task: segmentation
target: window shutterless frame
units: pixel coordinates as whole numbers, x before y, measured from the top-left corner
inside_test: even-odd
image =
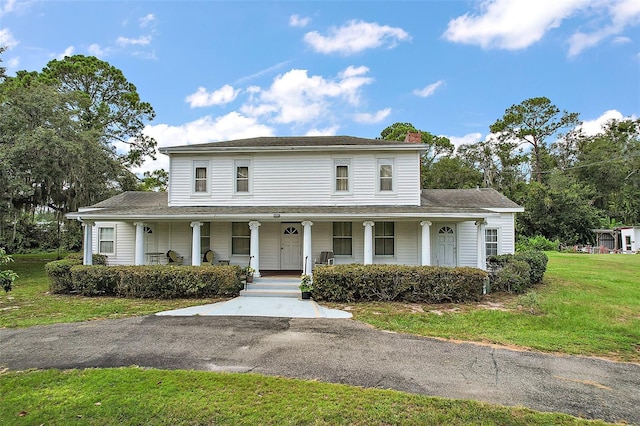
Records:
[[[193,161],[193,174],[192,193],[198,195],[205,195],[209,193],[209,180],[210,176],[209,169],[209,161]]]

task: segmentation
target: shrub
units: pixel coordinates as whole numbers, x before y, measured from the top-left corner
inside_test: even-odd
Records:
[[[115,296],[117,287],[120,280],[120,273],[119,268],[100,265],[91,266],[81,265],[76,265],[71,268],[71,276],[73,291],[85,296]]]
[[[71,267],[82,264],[82,260],[75,259],[64,259],[50,262],[45,265],[45,270],[50,280],[50,293],[71,293],[73,290],[73,283],[71,273]]]
[[[516,250],[517,252],[533,250],[542,251],[559,251],[560,245],[560,241],[556,239],[557,240],[552,240],[540,235],[529,237],[519,236],[516,245]]]
[[[491,280],[491,288],[498,291],[520,292],[527,288],[530,284],[530,266],[524,261],[512,259],[502,267],[496,271]]]
[[[548,260],[548,256],[544,253],[540,251],[526,251],[514,254],[514,259],[524,261],[529,265],[530,269],[530,285],[534,285],[542,282],[544,274],[546,271]]]
[[[314,268],[314,299],[336,302],[372,301],[405,301],[434,303],[473,300],[477,300],[482,291],[487,274],[483,271],[472,268],[450,268],[425,266],[381,265],[365,265],[352,264],[348,265],[322,266]]]
[[[106,265],[107,263],[107,257],[106,255],[98,254],[93,254],[92,257],[92,261],[93,265]],[[84,257],[83,253],[72,253],[68,255],[67,254],[66,259],[71,259],[78,260],[82,263],[84,259]]]
[[[168,299],[185,297],[200,298],[198,297],[229,296],[238,295],[242,287],[240,280],[240,268],[236,266],[185,267],[155,266],[127,266],[118,268],[120,272],[120,279],[116,292],[119,296],[141,298],[153,298]]]

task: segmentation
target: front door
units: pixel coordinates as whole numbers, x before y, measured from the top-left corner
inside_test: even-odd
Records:
[[[301,248],[302,246],[301,229],[301,224],[282,224],[281,229],[281,270],[302,270]]]
[[[452,267],[456,266],[455,249],[455,244],[456,238],[455,236],[454,225],[443,225],[438,228],[436,240],[436,265]]]

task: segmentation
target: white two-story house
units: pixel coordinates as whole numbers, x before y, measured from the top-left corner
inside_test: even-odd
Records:
[[[205,252],[212,251],[215,265],[219,262],[253,267],[256,276],[266,271],[294,271],[310,273],[323,252],[332,252],[334,263],[430,265],[485,267],[486,255],[514,252],[514,215],[524,209],[493,189],[434,190],[420,188],[420,162],[425,147],[410,136],[403,142],[368,139],[344,136],[292,137],[266,137],[163,148],[159,151],[170,157],[168,192],[126,192],[67,216],[81,220],[84,226],[85,264],[91,263],[91,253],[105,254],[109,264],[132,264],[167,263],[165,253],[173,249],[186,264],[201,265]]]

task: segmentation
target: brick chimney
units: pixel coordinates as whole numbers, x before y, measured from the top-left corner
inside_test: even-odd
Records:
[[[408,132],[405,138],[405,142],[414,143],[422,143],[420,131],[416,132]]]

